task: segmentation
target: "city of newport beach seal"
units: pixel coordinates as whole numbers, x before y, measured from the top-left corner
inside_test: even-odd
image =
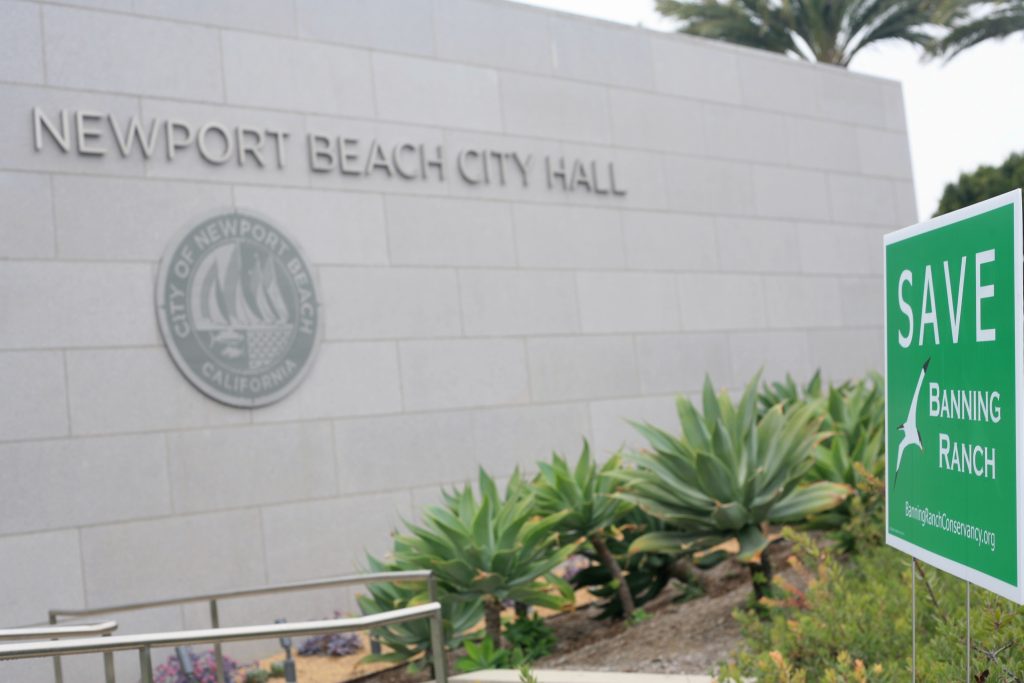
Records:
[[[224,212],[186,228],[169,247],[160,265],[156,293],[158,316],[164,341],[179,370],[202,392],[219,401],[236,407],[258,407],[277,401],[293,390],[312,366],[320,334],[320,313],[313,274],[297,245],[279,229],[263,218],[244,212]]]

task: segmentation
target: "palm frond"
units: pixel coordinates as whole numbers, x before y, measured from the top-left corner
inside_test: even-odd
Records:
[[[655,7],[662,15],[680,20],[680,32],[767,50],[803,59],[846,67],[858,52],[870,45],[884,41],[902,41],[930,48],[935,44],[934,29],[944,16],[962,18],[961,4],[979,0],[658,0]],[[1008,6],[1020,5],[1024,0],[999,0]],[[988,27],[974,27],[973,31],[987,35]],[[1000,18],[1000,26],[1015,21],[1011,18]]]
[[[932,50],[933,54],[942,55],[947,62],[965,50],[987,40],[1001,40],[1015,34],[1024,34],[1024,0],[1008,0],[992,3],[966,0],[952,5],[945,5],[947,24],[951,30],[940,40],[936,42]]]

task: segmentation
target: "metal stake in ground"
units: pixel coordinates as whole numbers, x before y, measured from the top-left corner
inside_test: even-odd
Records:
[[[281,637],[279,642],[285,653],[285,657],[283,665],[286,683],[296,683],[297,678],[295,662],[292,656],[292,641],[290,637]],[[275,619],[275,623],[285,623],[288,621],[284,618]]]
[[[971,683],[971,661],[970,657],[971,643],[970,603],[971,591],[971,582],[966,580],[966,636],[965,640],[966,670],[966,679],[967,683]]]
[[[916,567],[916,558],[911,557],[912,595],[912,662],[911,666],[912,672],[912,683],[916,683]]]

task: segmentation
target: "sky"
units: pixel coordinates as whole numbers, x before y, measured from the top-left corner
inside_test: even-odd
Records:
[[[851,70],[900,81],[903,86],[919,218],[930,217],[935,211],[945,183],[955,181],[961,172],[974,170],[980,164],[999,164],[1013,151],[1024,151],[1024,38],[1018,35],[1000,42],[990,41],[966,51],[948,63],[932,62],[922,63],[918,49],[899,43],[885,43],[866,48],[852,61]],[[525,3],[657,30],[672,31],[676,24],[655,13],[653,0],[518,0]]]

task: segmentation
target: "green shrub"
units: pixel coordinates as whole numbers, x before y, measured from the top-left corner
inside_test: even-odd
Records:
[[[837,665],[837,657],[844,652],[854,660],[861,660],[869,670],[881,666],[878,680],[905,680],[911,640],[910,564],[906,556],[886,547],[872,548],[844,567],[836,553],[826,551],[806,534],[785,530],[784,535],[794,543],[795,551],[789,562],[802,579],[794,584],[776,576],[781,597],[762,601],[768,608],[768,621],[753,612],[737,613],[748,650],[738,655],[739,670],[747,676],[759,673],[769,664],[777,666],[770,653],[776,652],[796,671],[805,670],[808,681],[826,680],[822,674]],[[919,609],[920,624],[931,620],[930,610]]]
[[[556,528],[562,545],[586,540],[593,549],[596,557],[608,576],[608,585],[616,592],[623,616],[629,618],[635,605],[630,586],[615,555],[609,548],[608,540],[613,526],[620,523],[633,505],[613,496],[615,483],[608,475],[620,468],[620,457],[615,455],[599,468],[591,457],[588,443],[584,440],[583,449],[575,467],[570,468],[567,461],[555,452],[550,463],[538,462],[539,473],[534,483],[536,512],[545,516],[566,512]]]
[[[512,649],[521,651],[524,661],[530,662],[550,654],[554,649],[556,642],[555,632],[538,614],[531,617],[520,618],[505,627],[505,637]]]
[[[644,609],[637,609],[634,613],[629,620],[629,625],[633,626],[647,621],[652,618],[652,615]]]
[[[378,654],[369,654],[363,661],[410,662],[429,653],[431,644],[430,621],[420,619],[377,628],[372,631],[373,636],[389,649]],[[359,594],[356,599],[363,614],[374,614],[424,603],[429,601],[427,589],[421,582],[372,583],[367,586],[368,594]],[[450,650],[460,647],[467,633],[478,624],[483,615],[482,605],[477,601],[465,601],[454,599],[442,590],[439,598],[441,603],[446,647]],[[387,564],[372,557],[367,557],[369,571],[376,572],[410,570],[418,567],[403,558]]]
[[[267,670],[257,668],[246,671],[244,678],[244,683],[267,683],[271,676],[271,672]]]
[[[614,473],[622,485],[620,496],[666,522],[672,530],[647,533],[634,541],[629,551],[675,553],[708,549],[733,539],[738,541],[737,559],[750,565],[755,593],[759,598],[767,592],[772,569],[765,549],[769,543],[764,524],[802,521],[809,515],[824,512],[841,503],[852,492],[848,485],[832,482],[803,483],[804,476],[814,464],[813,450],[821,436],[818,430],[820,419],[810,405],[799,405],[786,411],[778,404],[758,419],[756,409],[758,376],[754,376],[736,405],[724,391],[717,396],[709,380],[704,383],[702,416],[688,399],[681,397],[676,403],[683,433],[678,438],[650,425],[635,425],[650,443],[651,451],[631,453],[625,457],[637,466]]]
[[[985,590],[975,587],[971,591],[971,667],[974,680],[990,683],[1019,683],[1024,680],[1024,609],[1007,600]],[[937,570],[922,570],[931,589],[922,591],[921,580],[918,586],[918,605],[935,597],[934,611],[937,615],[932,637],[923,642],[918,636],[918,679],[924,681],[940,681],[955,680],[964,674],[964,635],[966,631],[965,583]]]
[[[859,474],[855,496],[851,496],[843,505],[848,505],[848,515],[836,534],[839,550],[846,552],[862,551],[871,547],[881,545],[885,539],[885,492],[883,480],[871,474],[858,462],[854,466]]]
[[[491,669],[504,669],[519,668],[526,664],[521,650],[500,648],[496,646],[489,636],[484,636],[480,641],[468,640],[464,643],[466,654],[456,661],[455,668],[462,673]]]
[[[883,682],[908,680],[910,668],[911,638],[911,562],[908,556],[887,546],[875,546],[845,558],[833,548],[827,550],[803,533],[786,530],[784,534],[796,544],[791,563],[800,579],[791,583],[776,577],[780,598],[766,600],[768,620],[752,612],[738,613],[745,642],[732,663],[720,670],[720,681],[739,681],[744,676],[771,683],[787,681],[862,681]],[[917,680],[923,683],[942,683],[962,679],[964,674],[965,582],[917,562]],[[1015,683],[1024,680],[1024,609],[987,591],[975,588],[972,593],[972,671],[976,680],[991,683]]]
[[[464,644],[465,648],[465,655],[456,661],[456,670],[465,673],[487,669],[524,669],[530,662],[552,653],[556,641],[554,632],[541,617],[535,615],[531,617],[518,619],[507,626],[505,634],[509,647],[505,648],[497,647],[489,636],[485,635],[479,639],[467,639]]]
[[[269,674],[270,672],[270,678],[285,678],[285,668],[283,662],[275,662],[271,664]]]
[[[487,633],[497,648],[501,645],[501,613],[503,601],[510,600],[525,604],[559,608],[573,598],[571,588],[551,572],[576,550],[572,545],[558,547],[556,529],[569,511],[562,511],[542,518],[535,515],[533,498],[517,471],[503,496],[484,470],[479,471],[479,498],[475,495],[471,486],[445,493],[443,505],[429,507],[422,512],[422,524],[406,523],[408,533],[394,537],[395,558],[403,565],[432,570],[452,600],[468,602],[482,601]]]
[[[841,651],[827,667],[819,670],[817,678],[808,678],[808,670],[795,667],[779,651],[774,651],[756,660],[750,672],[754,679],[760,683],[806,683],[810,680],[820,680],[826,683],[872,683],[889,680],[885,675],[884,668],[880,665],[867,666],[862,660],[851,657],[847,651]],[[718,680],[724,683],[752,679],[741,677],[736,668],[729,666],[720,673]]]

